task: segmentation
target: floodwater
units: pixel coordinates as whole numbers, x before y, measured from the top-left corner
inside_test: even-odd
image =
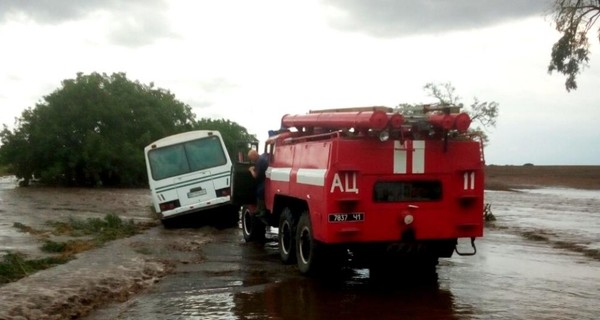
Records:
[[[3,255],[3,252],[14,251],[19,251],[26,254],[31,254],[38,251],[39,243],[33,238],[13,227],[14,223],[20,220],[13,218],[18,213],[13,213],[15,210],[13,205],[8,198],[8,193],[16,188],[17,184],[17,179],[12,176],[0,177],[0,255]]]
[[[39,230],[46,229],[48,221],[66,221],[70,218],[76,218],[84,220],[88,218],[102,218],[108,214],[116,214],[127,220],[132,220],[136,222],[150,222],[153,218],[149,215],[150,197],[148,190],[140,189],[103,189],[53,188],[39,187],[17,188],[18,182],[14,176],[2,176],[0,180],[0,256],[9,251],[18,251],[32,258],[45,255],[40,251],[40,239],[15,227],[16,223]]]
[[[110,284],[128,283],[129,278],[143,280],[142,273],[161,268],[157,263],[166,258],[176,261],[175,270],[124,302],[109,304],[88,314],[84,319],[421,319],[599,319],[600,313],[600,191],[565,189],[532,189],[516,192],[486,191],[486,200],[498,220],[486,227],[485,236],[477,241],[477,255],[469,257],[454,256],[440,261],[436,278],[416,280],[413,274],[399,275],[400,282],[376,283],[370,281],[368,269],[347,269],[335,279],[312,279],[299,275],[295,266],[281,264],[278,256],[275,230],[271,230],[265,243],[245,243],[239,229],[192,228],[169,230],[157,226],[146,233],[79,257],[76,261],[53,268],[55,272],[40,273],[20,281],[21,285],[3,287],[0,302],[10,305],[7,294],[17,288],[24,293],[32,292],[58,306],[77,297],[80,303],[87,301],[84,295],[105,277],[112,276]],[[33,256],[39,253],[40,238],[16,230],[13,224],[17,222],[36,228],[43,228],[47,220],[65,219],[71,216],[100,217],[110,212],[139,221],[148,220],[149,194],[146,190],[57,190],[40,188],[15,189],[15,178],[0,178],[0,251],[17,250]],[[29,287],[45,283],[57,288],[51,295],[51,287],[35,290]],[[465,239],[459,243],[464,252],[470,250],[470,242]],[[148,256],[151,251],[166,255],[158,257]],[[125,290],[138,286],[134,280]],[[84,290],[75,285],[88,285]],[[107,272],[94,271],[96,267]]]
[[[223,230],[199,250],[200,262],[183,264],[147,291],[123,303],[112,305],[89,315],[88,319],[596,319],[600,318],[600,192],[565,189],[536,189],[517,192],[486,191],[486,203],[490,203],[497,220],[486,228],[485,236],[477,241],[477,255],[469,257],[454,256],[449,259],[442,259],[437,269],[437,279],[413,282],[414,274],[400,275],[400,283],[376,284],[370,281],[367,269],[357,269],[346,271],[335,280],[313,279],[300,276],[294,266],[286,266],[279,263],[274,233],[269,235],[270,240],[263,244],[244,243],[238,229]],[[177,232],[183,237],[199,231],[185,229]],[[459,244],[468,252],[470,242],[466,240]]]

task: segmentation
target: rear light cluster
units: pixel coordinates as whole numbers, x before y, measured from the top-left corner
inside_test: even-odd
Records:
[[[165,211],[172,210],[181,206],[179,200],[174,200],[172,201],[171,201],[159,204],[159,205],[161,212]]]
[[[231,194],[231,188],[227,187],[229,188],[225,188],[216,190],[216,196],[219,197],[223,197],[230,196]]]

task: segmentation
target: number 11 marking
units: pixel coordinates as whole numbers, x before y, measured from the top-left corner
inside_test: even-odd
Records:
[[[464,190],[474,190],[475,188],[475,172],[465,172],[464,175]]]

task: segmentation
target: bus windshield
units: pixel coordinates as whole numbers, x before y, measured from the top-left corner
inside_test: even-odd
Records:
[[[153,180],[159,180],[227,164],[227,160],[219,138],[216,136],[209,136],[209,137],[198,139],[151,150],[147,152],[152,174]]]

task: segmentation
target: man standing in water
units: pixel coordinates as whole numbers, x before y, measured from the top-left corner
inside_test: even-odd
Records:
[[[257,182],[256,192],[257,204],[257,208],[256,217],[263,219],[266,215],[266,209],[264,199],[265,186],[264,185],[266,177],[266,172],[268,165],[268,155],[265,153],[259,156],[258,152],[252,148],[248,153],[248,157],[251,162],[256,164],[248,169]]]

